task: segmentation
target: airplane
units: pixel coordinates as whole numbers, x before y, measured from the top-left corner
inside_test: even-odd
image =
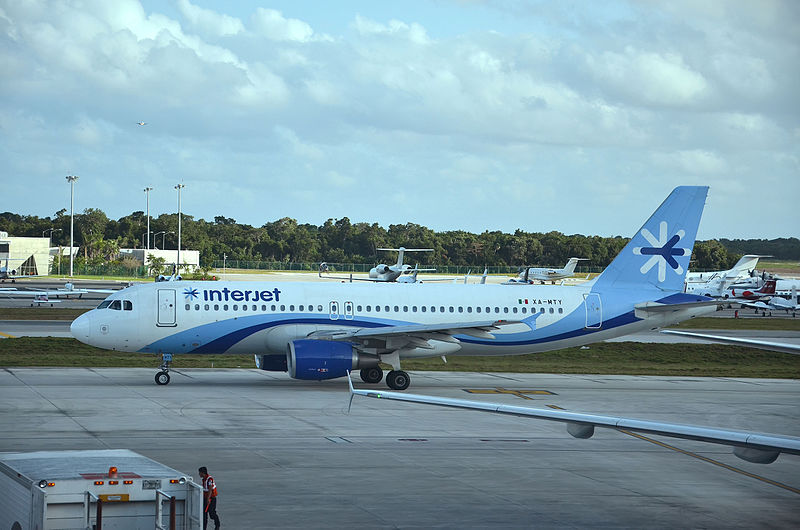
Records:
[[[737,288],[735,287],[731,288],[724,296],[725,299],[730,302],[736,302],[758,300],[775,295],[776,280],[767,280],[760,289]]]
[[[29,290],[21,290],[14,288],[10,288],[0,289],[0,295],[19,297],[32,296],[35,298],[43,295],[47,297],[55,296],[57,298],[63,297],[68,298],[77,295],[80,299],[83,294],[92,293],[110,294],[117,291],[109,289],[97,289],[79,288],[75,287],[73,283],[67,282],[64,287],[51,290],[32,288]]]
[[[384,376],[380,363],[391,365],[385,381],[392,390],[406,390],[411,377],[400,368],[402,359],[456,355],[499,355],[526,354],[583,345],[671,324],[716,310],[717,299],[682,293],[684,279],[709,187],[685,186],[675,188],[602,274],[589,283],[575,287],[531,286],[525,293],[497,284],[403,284],[384,282],[368,286],[357,283],[198,282],[192,281],[139,284],[110,295],[98,307],[80,316],[71,324],[72,335],[81,342],[110,350],[161,354],[161,367],[155,378],[157,384],[168,384],[173,354],[255,353],[257,367],[269,371],[286,371],[292,379],[317,380],[345,377],[348,370],[358,370],[366,383],[379,383]]]
[[[556,280],[564,279],[573,275],[577,264],[580,261],[589,260],[586,258],[581,258],[571,257],[562,269],[542,268],[526,268],[521,272],[517,278],[511,279],[503,284],[509,285],[518,284],[531,284],[535,281],[542,283],[546,281],[550,281],[554,284]]]
[[[403,247],[398,248],[378,248],[375,250],[388,251],[394,251],[398,252],[398,259],[396,264],[392,265],[380,264],[370,269],[368,278],[362,278],[354,277],[351,273],[349,277],[333,276],[326,276],[329,269],[328,264],[324,262],[320,263],[319,278],[341,279],[353,281],[391,282],[408,283],[416,283],[416,273],[421,272],[433,272],[437,269],[420,269],[403,263],[404,252],[431,252],[435,249],[407,249]]]
[[[147,125],[147,123],[142,121],[141,121],[136,123],[138,124],[136,125],[143,126]]]
[[[781,453],[800,455],[800,437],[719,429],[705,426],[689,425],[622,417],[580,413],[561,410],[539,409],[426,395],[421,395],[360,389],[355,389],[349,376],[347,377],[350,394],[349,413],[354,396],[360,396],[433,405],[562,422],[566,424],[568,433],[575,438],[587,439],[593,436],[596,427],[613,429],[623,432],[638,432],[676,438],[733,446],[733,454],[741,459],[752,463],[767,464],[774,463]],[[800,355],[800,345],[789,343],[779,343],[754,339],[731,337],[678,330],[661,330],[661,333],[704,339],[712,341],[792,354]]]
[[[34,278],[39,276],[37,275],[30,275],[24,274],[22,275],[18,274],[16,269],[9,269],[8,261],[9,261],[7,257],[5,266],[0,266],[0,283],[4,283],[6,279],[7,280],[11,280],[11,283],[15,283],[16,279],[27,278]]]
[[[755,268],[760,257],[771,257],[768,255],[744,255],[739,260],[730,270],[696,273],[688,272],[685,287],[685,292],[689,293],[702,294],[706,296],[723,296],[731,287],[738,286],[745,288],[760,288],[762,279],[757,275]]]
[[[791,311],[794,317],[796,314],[799,309],[800,311],[800,304],[797,303],[797,295],[796,288],[792,286],[790,297],[791,298],[787,299],[777,296],[773,296],[765,301],[759,301],[748,303],[744,303],[741,305],[756,309],[756,314],[760,310],[762,311],[762,315],[766,315],[766,311],[770,311],[770,317],[772,310],[783,310],[787,312],[787,314]]]

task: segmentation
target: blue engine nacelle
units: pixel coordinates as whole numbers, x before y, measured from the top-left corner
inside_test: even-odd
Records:
[[[319,380],[337,378],[347,375],[347,371],[377,366],[379,362],[377,356],[362,354],[355,350],[352,343],[322,340],[305,339],[289,342],[287,357],[288,370],[290,377],[303,380]]]

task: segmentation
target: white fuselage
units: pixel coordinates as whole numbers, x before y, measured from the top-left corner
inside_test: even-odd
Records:
[[[77,318],[71,328],[74,336],[85,343],[112,350],[157,353],[285,353],[289,342],[307,337],[310,333],[330,329],[375,328],[409,325],[505,320],[514,322],[492,332],[494,338],[455,335],[457,344],[433,341],[434,348],[403,350],[401,357],[426,357],[447,354],[472,355],[500,355],[532,353],[585,344],[674,323],[709,311],[714,308],[680,309],[648,316],[634,311],[634,304],[679,294],[651,290],[592,292],[592,286],[529,286],[524,288],[499,285],[455,284],[248,282],[202,282],[182,281],[135,285],[109,296],[101,306]]]

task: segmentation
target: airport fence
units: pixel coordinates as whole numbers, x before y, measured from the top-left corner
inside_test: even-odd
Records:
[[[266,261],[224,260],[211,261],[211,268],[218,270],[228,269],[247,270],[292,271],[304,271],[317,272],[320,267],[320,262],[288,262]],[[464,275],[468,273],[479,275],[483,273],[484,268],[488,269],[488,274],[504,274],[517,275],[522,268],[518,266],[490,266],[486,267],[463,265],[440,265],[420,264],[419,268],[435,269],[437,273],[445,274]],[[356,263],[338,263],[326,262],[329,272],[346,273],[368,273],[371,268],[375,267],[375,264]],[[604,268],[585,266],[576,268],[575,275],[601,272]],[[560,264],[557,268],[564,266]],[[386,264],[390,265],[394,262]]]

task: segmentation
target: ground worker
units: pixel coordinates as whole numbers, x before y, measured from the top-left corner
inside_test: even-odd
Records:
[[[219,529],[220,525],[220,520],[216,512],[217,498],[218,494],[214,479],[208,473],[206,466],[201,466],[198,471],[202,480],[203,492],[203,507],[204,511],[203,518],[203,529],[206,530],[209,516],[215,523],[215,530]]]

